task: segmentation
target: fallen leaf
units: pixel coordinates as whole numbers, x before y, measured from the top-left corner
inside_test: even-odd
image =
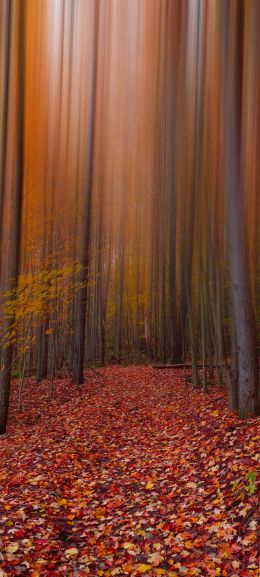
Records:
[[[19,547],[19,543],[10,543],[6,548],[6,552],[12,554],[10,553],[14,553],[18,551]]]
[[[151,568],[152,570],[152,565],[148,564],[150,565],[146,564],[142,563],[143,564],[139,564],[137,568],[139,573],[143,573],[148,572]]]
[[[79,555],[78,554],[78,549],[74,547],[75,548],[70,548],[65,551],[65,556],[71,557]]]

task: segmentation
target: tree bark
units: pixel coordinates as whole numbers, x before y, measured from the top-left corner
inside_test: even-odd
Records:
[[[86,324],[87,287],[89,263],[90,218],[91,202],[93,179],[94,149],[94,137],[96,109],[97,79],[98,53],[99,31],[99,0],[95,0],[93,43],[93,53],[91,85],[88,120],[87,156],[86,161],[86,182],[84,194],[82,214],[81,236],[80,259],[81,268],[79,277],[80,287],[77,300],[74,357],[72,376],[73,383],[80,385],[84,382],[83,368],[84,370],[84,359]]]
[[[25,30],[26,8],[26,0],[17,6],[11,3],[11,31],[16,18],[19,24],[18,29],[17,55],[15,50],[13,53],[17,59],[15,66],[17,72],[17,76],[19,91],[17,98],[17,113],[16,158],[16,169],[14,185],[13,200],[13,217],[12,228],[13,234],[11,235],[10,256],[8,270],[8,290],[11,291],[12,299],[16,298],[16,289],[18,280],[20,256],[21,224],[22,212],[23,188],[24,166],[24,96],[25,74]],[[2,358],[0,380],[0,434],[5,433],[7,424],[10,392],[12,361],[13,351],[14,345],[10,339],[3,351]],[[12,329],[15,318],[15,312],[11,315],[6,317],[4,324],[4,334],[8,335]]]
[[[241,160],[243,73],[244,21],[244,2],[240,0],[230,0],[230,34],[228,71],[227,122],[227,183],[229,206],[230,245],[232,269],[231,276],[231,286],[234,315],[234,326],[237,340],[238,356],[239,413],[241,417],[248,417],[258,414],[258,367],[256,349],[255,324],[252,300],[250,292],[250,278],[247,246],[243,188]]]

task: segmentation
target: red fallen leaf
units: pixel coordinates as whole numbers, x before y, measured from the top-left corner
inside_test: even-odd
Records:
[[[40,547],[44,547],[48,545],[50,543],[45,539],[38,539],[37,542],[37,546]]]
[[[15,536],[18,538],[24,538],[26,534],[26,531],[24,529],[20,529],[15,532]]]
[[[168,503],[168,499],[163,495],[162,494],[159,498],[163,505],[166,505]]]
[[[124,500],[122,499],[118,500],[115,500],[111,501],[106,505],[106,509],[108,510],[112,510],[120,507],[124,502]]]
[[[107,559],[106,558],[105,563],[107,567],[113,567],[113,561],[109,560],[111,559]]]
[[[239,544],[234,544],[236,543],[230,545],[230,549],[231,553],[235,553],[241,550],[239,546],[237,545]]]

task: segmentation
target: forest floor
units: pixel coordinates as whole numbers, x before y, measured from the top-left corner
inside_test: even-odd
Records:
[[[49,385],[47,381],[38,385],[30,378],[23,395],[23,414],[17,415],[18,384],[14,383],[8,433],[0,439],[0,576],[42,577],[125,576],[202,576],[243,577],[260,575],[259,522],[259,482],[254,478],[260,464],[260,419],[240,420],[227,410],[225,392],[213,387],[207,396],[184,384],[181,370],[156,370],[149,367],[110,367],[86,372],[86,383],[78,389],[66,379],[57,381],[54,400],[48,401]]]

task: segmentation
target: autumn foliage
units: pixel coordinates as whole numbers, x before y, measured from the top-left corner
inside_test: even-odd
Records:
[[[260,0],[0,0],[0,505],[0,577],[106,577],[119,576],[255,577],[259,576],[259,425],[260,403],[259,355],[260,331],[260,75]]]
[[[214,386],[207,398],[184,383],[182,372],[135,367],[123,368],[115,367],[86,372],[83,388],[71,387],[68,379],[57,381],[55,400],[49,405],[47,381],[38,386],[32,377],[27,384],[24,393],[25,416],[17,416],[17,384],[13,391],[9,434],[1,443],[1,486],[0,509],[1,575],[11,577],[22,575],[35,577],[82,576],[146,575],[150,577],[161,575],[168,577],[190,576],[256,577],[259,573],[258,525],[259,521],[259,455],[260,423],[253,420],[241,421],[226,409],[226,393]]]

